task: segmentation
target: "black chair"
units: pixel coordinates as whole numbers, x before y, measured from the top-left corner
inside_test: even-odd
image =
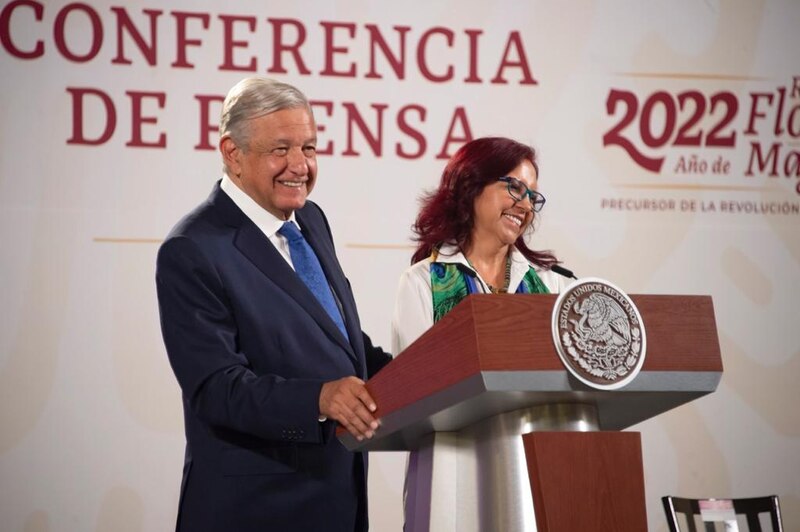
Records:
[[[773,532],[783,532],[778,495],[760,497],[728,499],[692,499],[669,496],[661,497],[669,526],[670,532],[697,532],[695,521],[695,516],[701,516],[705,532],[713,532],[717,530],[715,523],[733,522],[729,509],[727,518],[718,511],[714,512],[711,508],[725,506],[728,502],[732,507],[733,513],[737,515],[745,515],[749,532],[762,532],[759,515],[765,512],[769,514]],[[686,519],[686,529],[679,528],[678,514],[684,514]],[[738,530],[738,526],[732,530]]]

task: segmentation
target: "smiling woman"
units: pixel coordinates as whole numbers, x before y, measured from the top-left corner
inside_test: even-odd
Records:
[[[560,291],[560,278],[549,270],[558,262],[553,253],[529,249],[525,238],[533,234],[533,221],[544,205],[544,195],[538,191],[539,173],[535,151],[530,147],[507,138],[489,137],[472,140],[459,149],[444,169],[438,189],[425,197],[414,227],[418,244],[412,258],[412,266],[401,276],[392,328],[395,352],[400,352],[464,298],[471,293],[545,293]]]
[[[438,189],[425,197],[414,227],[418,246],[412,258],[412,266],[403,273],[400,279],[392,324],[393,351],[402,357],[402,351],[471,293],[550,293],[562,291],[562,278],[549,269],[559,261],[550,252],[530,250],[524,238],[533,233],[533,221],[544,205],[544,196],[538,191],[539,173],[535,151],[530,147],[506,138],[480,138],[465,144],[453,157],[444,170]],[[446,439],[435,439],[431,456],[421,461],[415,451],[411,453],[405,487],[411,501],[418,489],[454,497],[451,479],[456,474],[444,464],[455,463],[456,451]],[[432,505],[426,510],[412,509],[406,508],[406,525],[439,530],[443,511]]]

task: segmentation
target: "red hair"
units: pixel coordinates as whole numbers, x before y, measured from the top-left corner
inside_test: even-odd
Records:
[[[470,141],[459,149],[444,169],[438,189],[423,196],[421,209],[413,227],[417,248],[412,257],[412,264],[427,258],[435,248],[445,242],[459,246],[462,250],[469,247],[474,221],[474,203],[485,187],[511,171],[527,159],[539,173],[535,151],[530,147],[510,139],[499,137],[486,137]],[[545,269],[558,262],[554,255],[548,251],[534,251],[528,248],[522,234],[513,245],[532,263]]]

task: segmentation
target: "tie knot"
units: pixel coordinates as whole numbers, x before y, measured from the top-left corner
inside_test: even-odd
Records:
[[[278,233],[285,237],[288,241],[293,242],[299,240],[303,240],[303,236],[299,229],[295,223],[291,221],[286,221],[281,227],[278,231]]]

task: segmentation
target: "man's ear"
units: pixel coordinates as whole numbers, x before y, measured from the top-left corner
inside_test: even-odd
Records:
[[[219,149],[226,167],[227,167],[234,176],[239,176],[241,172],[240,157],[241,151],[230,136],[226,135],[219,140]]]

